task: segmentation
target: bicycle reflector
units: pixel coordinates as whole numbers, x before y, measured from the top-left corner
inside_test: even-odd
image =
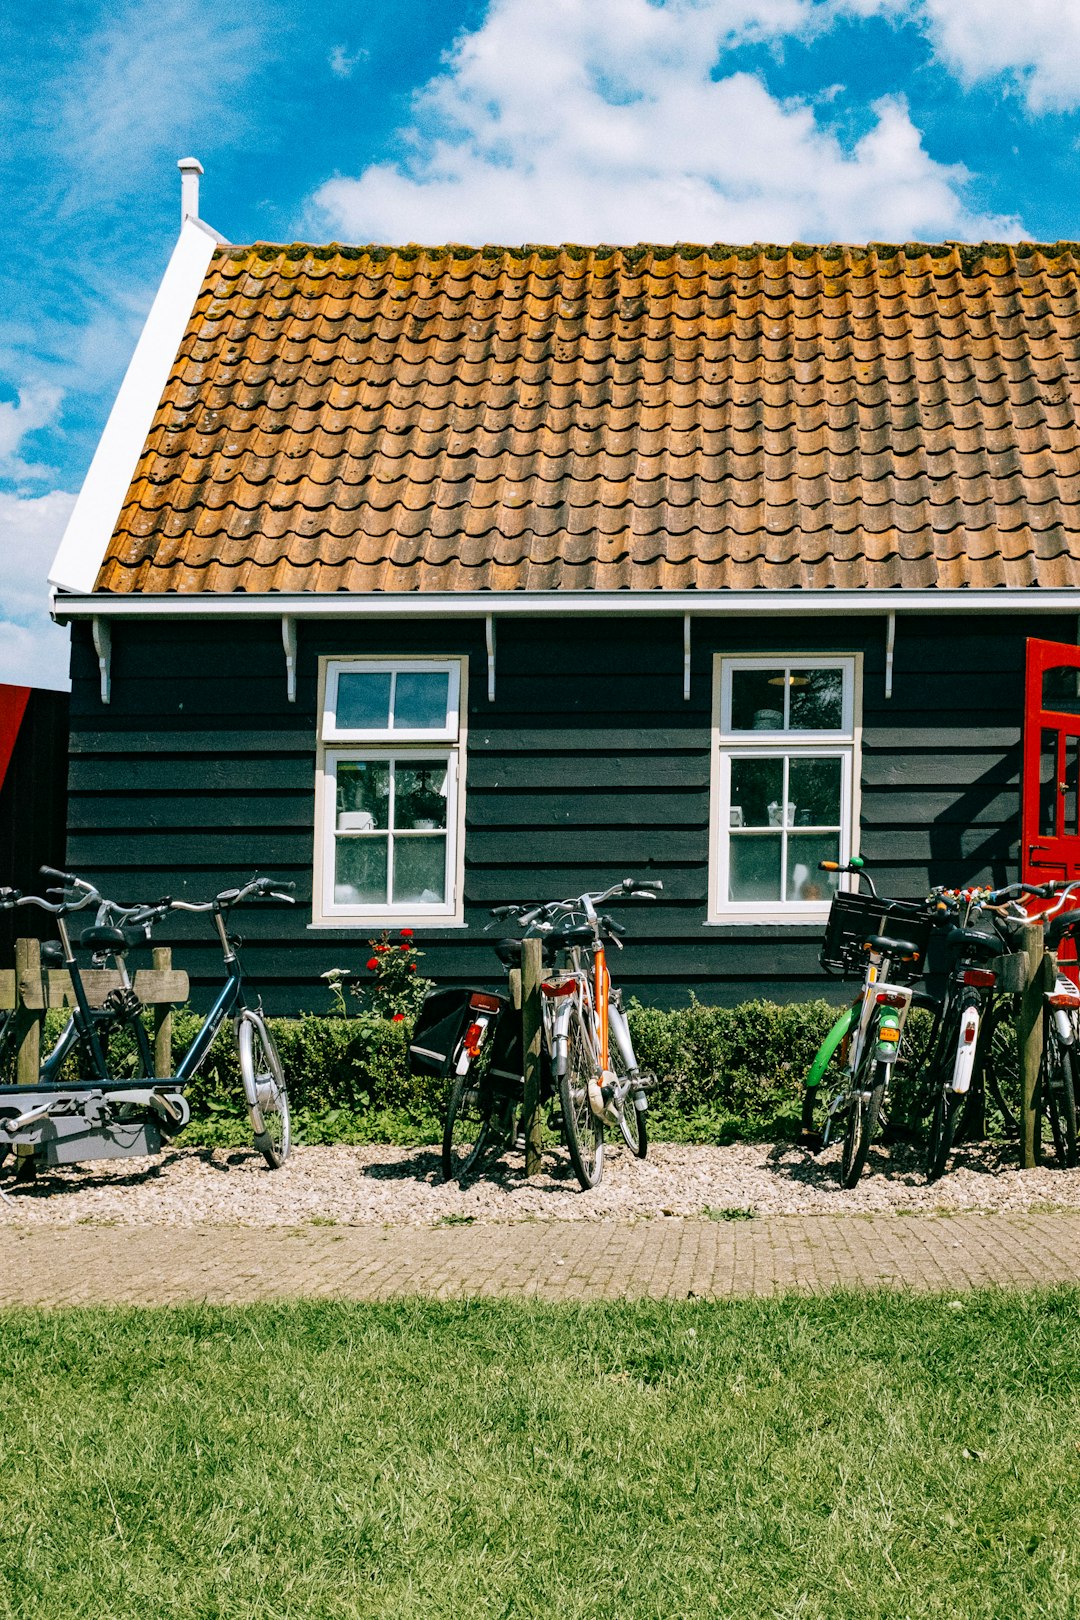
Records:
[[[483,993],[477,992],[471,995],[469,1003],[470,1008],[486,1012],[493,1013],[500,1011],[500,1003],[497,997]]]
[[[996,983],[996,972],[983,968],[965,968],[962,973],[962,983],[969,986],[987,988],[993,987]]]
[[[463,1045],[471,1058],[475,1058],[483,1039],[487,1023],[473,1022],[468,1027],[465,1033]]]
[[[1074,1009],[1080,1008],[1080,993],[1056,992],[1047,996],[1048,1004],[1056,1008]]]
[[[902,992],[897,991],[881,990],[876,995],[876,1004],[902,1009],[907,1005],[908,997]]]
[[[541,988],[542,994],[549,998],[558,998],[573,994],[577,988],[577,980],[569,979],[565,982],[558,984],[547,982],[542,983]]]

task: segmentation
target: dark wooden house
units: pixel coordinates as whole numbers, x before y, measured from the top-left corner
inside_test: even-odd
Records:
[[[360,964],[379,929],[414,928],[436,979],[491,981],[489,906],[566,895],[631,874],[663,879],[662,901],[624,908],[631,935],[620,978],[649,1000],[795,998],[822,993],[816,953],[830,894],[817,861],[861,851],[887,891],[911,896],[935,882],[1008,881],[1019,873],[1025,644],[1032,636],[1076,648],[1080,578],[1080,286],[1072,246],[400,248],[228,246],[188,219],[54,567],[55,607],[74,637],[68,860],[122,895],[206,895],[256,869],[296,880],[300,904],[245,915],[251,966],[277,1010],[324,1006],[321,971]],[[1077,832],[1077,762],[1062,735],[1044,788],[1043,835]],[[216,961],[211,936],[184,955],[197,981]]]

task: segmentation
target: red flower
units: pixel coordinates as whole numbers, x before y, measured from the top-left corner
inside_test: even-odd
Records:
[[[408,952],[411,948],[408,943],[402,943],[399,948],[401,952]]]
[[[374,949],[377,954],[381,954],[387,951],[390,948],[385,943],[381,943],[374,946]]]
[[[374,971],[378,969],[379,964],[376,957],[372,957],[366,964],[368,970]]]
[[[404,1021],[405,1016],[402,1012],[397,1012],[392,1015],[391,1021],[397,1022],[398,1021]]]
[[[415,963],[409,964],[409,970],[413,972],[417,972],[417,967]]]
[[[409,938],[413,937],[414,931],[409,928],[403,928],[401,931],[402,938]]]

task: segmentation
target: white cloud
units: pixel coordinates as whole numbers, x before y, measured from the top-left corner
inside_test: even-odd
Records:
[[[344,79],[350,78],[358,66],[368,59],[370,52],[366,49],[358,49],[350,53],[344,45],[339,44],[332,47],[328,58],[330,69],[334,76]]]
[[[1033,112],[1070,109],[1080,105],[1080,9],[1075,0],[923,0],[936,52],[966,83],[1006,74],[1018,84]]]
[[[0,682],[65,689],[68,685],[68,632],[53,624],[48,613],[47,573],[76,497],[60,490],[37,497],[24,497],[8,492],[0,492]]]
[[[219,114],[222,106],[245,82],[259,60],[259,34],[252,20],[223,22],[218,8],[193,0],[130,0],[103,13],[107,20],[83,40],[78,58],[65,78],[54,125],[63,155],[71,170],[69,201],[76,205],[101,190],[112,199],[144,184],[147,163],[159,155],[181,156],[176,145],[197,132],[201,120]]]
[[[916,20],[924,25],[937,59],[967,86],[988,79],[1002,79],[1017,89],[1033,113],[1064,111],[1080,106],[1080,7],[1075,0],[835,0],[836,8],[866,16],[876,14]]]
[[[726,46],[821,28],[837,8],[801,0],[673,0],[663,7],[639,0],[493,0],[483,26],[458,41],[444,69],[417,93],[406,158],[323,183],[313,198],[311,227],[357,240],[580,240],[850,240],[1021,235],[1019,222],[973,215],[963,201],[964,169],[935,162],[925,150],[902,97],[878,101],[871,130],[849,151],[806,102],[780,102],[750,73],[716,76]]]
[[[0,402],[0,478],[21,479],[43,474],[44,469],[30,467],[17,453],[25,435],[47,425],[53,420],[63,397],[62,390],[52,385],[38,382],[25,384],[19,391],[17,402],[7,401]]]

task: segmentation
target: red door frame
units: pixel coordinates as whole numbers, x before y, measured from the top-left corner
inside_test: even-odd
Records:
[[[1080,780],[1069,782],[1069,769],[1076,775],[1080,769],[1080,714],[1066,714],[1045,704],[1043,694],[1044,676],[1052,668],[1074,668],[1080,671],[1080,647],[1030,638],[1027,643],[1023,746],[1021,853],[1021,876],[1024,881],[1041,882],[1053,879],[1080,878]],[[1044,739],[1055,732],[1051,832],[1045,820],[1046,802],[1043,790]],[[1067,795],[1071,795],[1074,808],[1071,827],[1066,824]]]

